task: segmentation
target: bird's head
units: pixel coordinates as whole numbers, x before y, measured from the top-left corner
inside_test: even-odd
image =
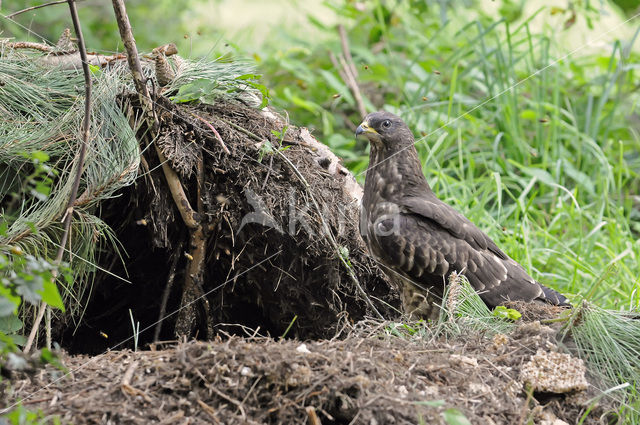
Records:
[[[414,137],[411,131],[401,118],[389,112],[381,111],[369,114],[365,117],[363,122],[357,127],[356,136],[363,135],[367,137],[371,144],[373,149],[381,149],[391,153],[402,149],[414,143]]]

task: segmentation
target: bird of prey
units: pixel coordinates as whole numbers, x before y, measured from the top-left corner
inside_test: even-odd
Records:
[[[510,301],[545,302],[554,305],[569,305],[567,299],[559,293],[542,285],[529,276],[522,266],[508,256],[483,232],[459,212],[437,198],[425,178],[415,146],[413,133],[400,118],[388,112],[377,112],[367,115],[356,131],[356,135],[365,135],[370,143],[370,161],[366,176],[362,206],[361,231],[372,253],[382,265],[387,275],[399,288],[405,312],[417,318],[436,318],[439,310],[433,307],[441,300],[448,277],[453,272],[464,274],[486,305],[492,308]]]

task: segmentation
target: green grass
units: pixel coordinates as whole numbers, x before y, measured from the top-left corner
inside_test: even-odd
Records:
[[[460,6],[446,11],[449,20],[444,24],[438,8],[401,3],[387,8],[384,2],[368,2],[364,12],[351,3],[333,2],[343,18],[368,110],[386,109],[401,115],[415,132],[425,174],[437,194],[480,226],[537,279],[577,299],[584,297],[604,308],[637,308],[636,290],[640,273],[640,247],[636,241],[640,227],[634,201],[640,182],[640,126],[638,122],[638,69],[640,42],[637,31],[631,39],[610,41],[595,53],[593,48],[580,50],[557,62],[568,53],[549,28],[533,28],[534,15],[512,22]],[[259,68],[272,92],[274,105],[287,110],[293,122],[315,128],[315,134],[341,156],[362,182],[368,162],[365,142],[355,140],[348,126],[360,123],[354,99],[329,60],[326,50],[341,53],[336,29],[310,21],[333,36],[333,41],[317,44],[300,34],[283,34],[280,43],[269,43],[273,51],[262,52]],[[597,11],[586,6],[577,10],[577,22],[599,20]],[[536,14],[548,16],[551,10],[542,8]],[[594,39],[601,34],[594,31],[587,39]]]

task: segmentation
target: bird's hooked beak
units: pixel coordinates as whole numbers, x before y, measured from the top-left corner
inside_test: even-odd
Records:
[[[379,133],[377,133],[377,131],[370,127],[369,126],[367,121],[363,121],[357,128],[355,133],[356,137],[362,134],[369,135],[378,135],[379,137]]]
[[[381,135],[374,128],[370,127],[368,122],[369,121],[365,120],[357,127],[356,132],[356,137],[362,134],[365,135],[368,140],[372,146],[381,147],[382,143]]]

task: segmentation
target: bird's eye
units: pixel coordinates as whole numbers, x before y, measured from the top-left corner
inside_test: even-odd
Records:
[[[382,127],[386,129],[390,128],[391,126],[391,121],[387,120],[386,120],[382,122]]]

